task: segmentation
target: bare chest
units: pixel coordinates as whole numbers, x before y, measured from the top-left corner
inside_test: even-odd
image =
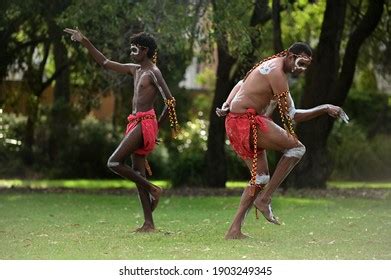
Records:
[[[140,69],[136,71],[134,82],[134,89],[135,93],[140,92],[141,92],[152,87],[153,86],[151,78],[150,79],[149,71],[145,71]]]

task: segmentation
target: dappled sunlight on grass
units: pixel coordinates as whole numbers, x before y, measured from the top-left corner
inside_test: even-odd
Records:
[[[246,181],[229,181],[226,183],[226,187],[229,188],[245,188],[248,184],[250,182]]]
[[[20,187],[43,188],[55,187],[70,188],[95,189],[106,188],[135,188],[135,184],[129,180],[119,179],[85,179],[61,180],[57,179],[49,180],[33,180],[11,179],[0,179],[0,188]],[[346,189],[353,188],[374,188],[391,189],[391,182],[363,182],[341,181],[331,181],[327,183],[328,188]],[[226,185],[228,189],[244,188],[248,185],[248,181],[228,181]],[[164,188],[170,188],[172,183],[168,180],[151,180],[152,183]]]
[[[9,180],[0,180],[0,187],[4,187],[8,188],[13,187],[29,187],[35,189],[43,189],[52,187],[69,188],[95,189],[108,188],[134,188],[137,186],[133,182],[126,180],[120,180],[116,179],[110,180],[105,179],[103,180],[81,179],[69,180],[31,180],[11,179]],[[163,188],[169,188],[170,184],[168,180],[152,180],[151,182]]]
[[[338,188],[342,189],[349,188],[382,188],[391,189],[391,182],[387,181],[383,182],[375,182],[355,181],[329,181],[327,184],[328,187],[333,188]]]

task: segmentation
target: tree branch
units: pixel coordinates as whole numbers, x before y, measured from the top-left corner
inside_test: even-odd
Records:
[[[58,69],[48,80],[41,85],[39,93],[36,94],[41,94],[47,87],[51,85],[52,82],[58,78],[67,67],[69,67],[69,63],[63,65],[59,68]]]
[[[252,16],[250,22],[250,26],[254,27],[255,26],[259,24],[263,24],[270,20],[272,18],[272,14],[268,5],[268,1],[266,0],[256,0],[254,4],[254,8]]]

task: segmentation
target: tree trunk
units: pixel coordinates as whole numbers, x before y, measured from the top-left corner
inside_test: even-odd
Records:
[[[38,102],[34,96],[30,98],[33,100],[28,100],[27,109],[27,120],[25,132],[23,159],[25,164],[28,165],[32,165],[34,162],[34,156],[33,149],[35,142],[35,138],[34,138],[37,115],[38,107]]]
[[[68,137],[68,131],[70,120],[70,75],[68,67],[68,60],[66,48],[61,40],[62,36],[62,31],[54,22],[50,22],[50,29],[53,40],[53,49],[56,71],[61,74],[56,79],[56,83],[54,89],[54,100],[51,113],[50,126],[49,153],[50,160],[55,160],[58,154],[60,147],[65,145]]]
[[[281,28],[280,11],[281,7],[280,4],[280,0],[273,0],[272,5],[272,10],[273,30],[273,45],[275,53],[280,53],[283,49],[283,45],[281,35]]]
[[[307,73],[306,80],[306,84],[299,108],[311,108],[320,104],[332,102],[330,94],[332,87],[336,83],[339,66],[339,53],[346,12],[347,0],[338,1],[328,0],[324,16],[319,43],[314,55],[313,62]],[[326,146],[327,139],[332,127],[332,121],[330,117],[324,115],[307,122],[299,124],[297,128],[297,133],[301,142],[305,145],[307,150],[305,155],[286,182],[287,186],[293,186],[298,188],[305,187],[325,187],[325,183],[332,171],[330,162],[328,158]]]
[[[234,58],[229,55],[225,39],[218,42],[218,64],[216,76],[217,76],[215,91],[214,97],[210,114],[210,122],[209,126],[206,159],[206,183],[208,187],[217,188],[224,188],[227,180],[226,153],[225,155],[225,128],[224,123],[225,119],[218,117],[215,113],[215,108],[220,107],[227,97],[233,86],[232,81],[230,78],[230,72],[232,67],[236,61]]]
[[[35,47],[30,50],[29,56],[29,60],[28,69],[25,73],[25,78],[27,82],[30,91],[30,94],[27,99],[27,122],[25,130],[24,148],[23,159],[26,165],[32,165],[35,160],[34,156],[35,134],[36,122],[38,118],[39,99],[43,92],[50,83],[48,81],[43,84],[43,79],[45,66],[48,58],[50,47],[50,42],[46,41],[44,44],[44,55],[42,61],[41,61],[37,70],[35,70],[32,64],[34,52]]]

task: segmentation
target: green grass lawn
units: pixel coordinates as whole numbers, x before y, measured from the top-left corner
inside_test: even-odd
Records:
[[[137,196],[124,196],[68,193],[58,194],[30,193],[31,194],[3,193],[0,197],[0,259],[207,259],[391,259],[391,198],[383,199],[336,198],[332,199],[314,199],[277,196],[274,200],[274,209],[284,224],[280,226],[269,224],[262,219],[256,220],[252,210],[247,217],[243,231],[252,237],[244,240],[227,240],[223,238],[237,207],[240,197],[163,197],[155,215],[158,232],[147,234],[133,233],[134,229],[143,223],[142,214]]]

